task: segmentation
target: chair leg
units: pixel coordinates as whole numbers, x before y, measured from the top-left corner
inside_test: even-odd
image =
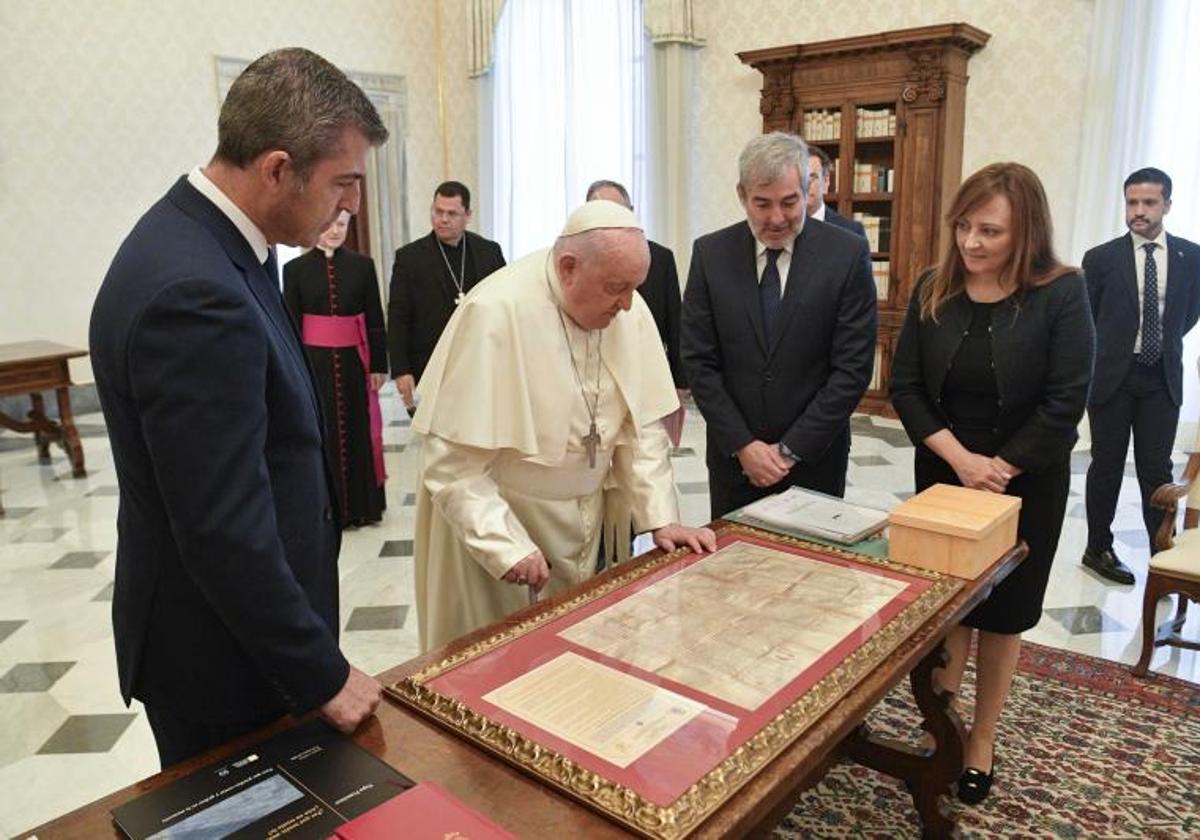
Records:
[[[1186,622],[1186,618],[1189,601],[1188,595],[1180,591],[1177,595],[1178,602],[1176,614],[1173,623],[1176,632],[1180,632],[1183,626]]]
[[[1163,579],[1151,572],[1147,578],[1144,595],[1142,624],[1143,632],[1142,646],[1140,658],[1132,670],[1133,676],[1142,677],[1146,675],[1155,648],[1156,630],[1156,611],[1157,603],[1166,588]]]

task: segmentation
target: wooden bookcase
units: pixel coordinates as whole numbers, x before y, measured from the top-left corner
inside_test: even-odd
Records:
[[[844,216],[859,219],[868,229],[879,297],[879,330],[874,377],[859,410],[894,417],[887,395],[892,354],[914,281],[922,270],[938,260],[946,230],[940,217],[960,184],[968,59],[986,44],[991,35],[963,22],[899,30],[849,38],[742,52],[737,57],[763,74],[760,104],[764,132],[779,130],[795,133],[825,150],[836,163],[825,202]]]

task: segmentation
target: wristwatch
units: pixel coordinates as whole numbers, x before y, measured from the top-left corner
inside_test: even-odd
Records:
[[[785,458],[789,460],[794,464],[799,463],[801,459],[791,451],[789,447],[782,441],[777,444],[779,453]]]

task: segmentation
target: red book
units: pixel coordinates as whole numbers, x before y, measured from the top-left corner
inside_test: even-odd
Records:
[[[516,836],[506,831],[483,815],[468,807],[433,783],[423,782],[339,827],[334,836],[340,840],[390,840],[401,836],[408,840],[442,840],[449,837],[458,840],[518,840]]]

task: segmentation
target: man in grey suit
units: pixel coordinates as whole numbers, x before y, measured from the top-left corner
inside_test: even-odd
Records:
[[[1171,208],[1171,179],[1159,169],[1142,168],[1129,175],[1124,184],[1127,234],[1088,250],[1083,261],[1097,338],[1095,367],[1088,408],[1092,445],[1086,488],[1088,542],[1081,562],[1104,579],[1127,585],[1136,581],[1131,571],[1113,552],[1113,521],[1131,433],[1145,526],[1151,545],[1164,513],[1148,504],[1154,489],[1172,478],[1170,458],[1182,399],[1182,339],[1200,318],[1200,246],[1165,232],[1162,221]]]
[[[867,242],[862,238],[829,224],[805,223],[809,151],[804,141],[793,135],[775,132],[751,139],[740,156],[737,193],[747,219],[696,240],[682,310],[681,355],[695,402],[707,422],[707,456],[712,516],[719,517],[752,501],[794,485],[842,496],[850,444],[849,419],[870,382],[874,359],[877,321],[875,287],[866,264]]]

